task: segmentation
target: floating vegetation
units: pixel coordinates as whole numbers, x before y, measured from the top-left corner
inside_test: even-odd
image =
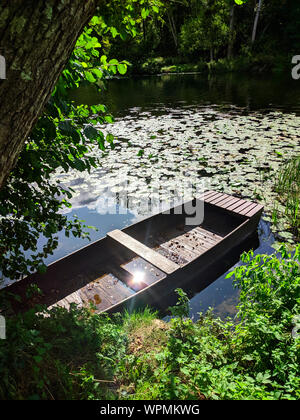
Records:
[[[115,124],[104,128],[113,134],[117,140],[115,149],[104,155],[102,168],[92,171],[78,186],[76,180],[76,172],[65,174],[61,178],[66,185],[76,185],[77,196],[73,200],[73,207],[83,207],[88,200],[90,209],[99,209],[99,199],[103,203],[104,198],[118,200],[133,212],[144,215],[152,211],[148,205],[139,208],[139,203],[151,200],[152,208],[162,200],[166,205],[176,198],[180,198],[191,185],[195,187],[191,195],[201,188],[208,188],[257,200],[265,206],[265,219],[270,222],[274,216],[274,202],[279,210],[282,205],[281,199],[274,187],[274,181],[283,162],[300,154],[300,138],[299,133],[300,117],[279,112],[262,113],[258,112],[247,113],[245,109],[233,107],[225,111],[217,106],[181,106],[180,110],[169,108],[144,112],[135,110],[124,118],[116,120]],[[284,211],[278,211],[277,220],[272,226],[273,232],[279,234],[279,239],[296,240],[295,230],[291,231],[291,215]],[[122,196],[126,197],[126,202],[122,202]]]

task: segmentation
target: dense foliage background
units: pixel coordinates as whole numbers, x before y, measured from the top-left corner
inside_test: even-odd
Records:
[[[136,38],[127,40],[127,59],[134,63],[134,70],[138,72],[155,72],[165,67],[170,70],[170,66],[185,63],[194,63],[200,65],[209,61],[222,59],[237,60],[236,69],[251,70],[250,62],[254,71],[265,71],[271,68],[280,69],[290,65],[290,56],[296,54],[300,44],[299,31],[300,7],[297,1],[289,0],[262,0],[260,10],[258,0],[241,1],[227,0],[172,0],[162,1],[161,13],[155,17],[150,16],[144,21],[142,31]],[[106,46],[118,59],[123,48],[118,40],[108,39]],[[164,63],[159,67],[153,63],[150,67],[148,61],[157,57],[164,57]],[[258,20],[255,35],[253,33],[256,16]],[[228,65],[222,67],[222,70],[233,69]]]

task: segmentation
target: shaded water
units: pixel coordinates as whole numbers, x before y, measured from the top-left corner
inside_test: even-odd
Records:
[[[180,107],[184,105],[207,105],[214,104],[218,105],[243,107],[249,111],[262,111],[266,112],[277,110],[285,112],[293,112],[300,115],[300,81],[293,80],[291,75],[273,74],[267,74],[255,76],[251,75],[229,73],[225,75],[204,76],[195,74],[187,74],[152,76],[124,79],[115,79],[110,81],[105,96],[105,101],[113,115],[118,116],[127,115],[128,110],[142,111],[150,109],[159,113],[166,107]],[[103,97],[95,90],[88,88],[83,88],[73,93],[73,97],[79,104],[83,101],[88,104],[97,104],[99,100],[103,102]]]
[[[131,123],[131,129],[137,133],[141,128],[141,120],[155,116],[167,115],[173,118],[184,119],[189,118],[187,114],[182,115],[181,111],[186,107],[217,106],[229,113],[234,111],[236,107],[242,108],[246,112],[255,110],[265,113],[276,110],[300,115],[300,82],[293,81],[290,77],[283,78],[278,76],[251,77],[235,75],[217,76],[209,78],[197,75],[166,75],[164,76],[146,77],[134,79],[116,79],[108,82],[108,89],[103,98],[94,90],[83,88],[73,93],[73,99],[80,103],[94,104],[105,102],[112,113],[121,121],[130,115]],[[138,210],[131,209],[120,213],[127,214],[102,214],[101,202],[97,204],[98,191],[93,191],[93,184],[83,178],[76,177],[72,183],[72,187],[78,193],[74,203],[74,210],[68,214],[68,218],[76,214],[88,224],[97,227],[100,231],[91,233],[91,239],[96,240],[104,236],[109,231],[122,228],[138,220],[140,215]],[[231,279],[225,280],[225,274],[199,294],[196,290],[191,300],[191,316],[196,317],[198,312],[206,311],[210,307],[214,307],[217,314],[223,317],[235,314],[238,300],[238,293],[233,287]],[[66,238],[60,234],[59,247],[46,263],[52,262],[82,247],[87,241],[71,238]],[[274,239],[266,222],[261,221],[259,228],[259,243],[255,253],[269,253],[273,251],[271,245]],[[99,170],[95,177],[101,183]]]

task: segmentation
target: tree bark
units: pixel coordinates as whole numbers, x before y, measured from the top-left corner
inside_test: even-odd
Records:
[[[260,14],[263,0],[259,0],[255,17],[253,29],[252,36],[252,45],[255,42],[256,38],[257,28]]]
[[[176,26],[174,19],[174,17],[172,11],[167,10],[169,11],[167,12],[170,28],[173,38],[176,49],[177,51],[178,47],[178,38]]]
[[[234,29],[235,11],[235,5],[233,5],[231,9],[230,16],[230,30],[228,47],[227,58],[230,59],[231,59],[233,55],[234,38]]]
[[[0,80],[0,189],[14,166],[26,140],[49,98],[59,77],[65,66],[84,27],[95,13],[100,0],[34,0],[1,0],[0,9],[0,50],[6,61],[6,80]]]

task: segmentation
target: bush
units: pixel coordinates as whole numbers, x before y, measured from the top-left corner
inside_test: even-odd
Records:
[[[123,399],[235,399],[297,399],[300,395],[300,371],[299,338],[291,336],[295,320],[300,310],[300,245],[293,256],[287,253],[285,247],[282,247],[280,259],[276,256],[259,255],[254,258],[252,252],[243,256],[244,265],[235,270],[235,283],[241,292],[241,302],[239,306],[239,320],[235,324],[231,321],[226,322],[213,318],[212,313],[202,316],[195,325],[191,320],[178,316],[171,320],[167,343],[162,351],[129,356],[121,362],[123,366]]]
[[[160,73],[162,68],[165,64],[165,59],[162,57],[159,57],[155,58],[151,58],[142,64],[141,69],[143,73],[150,74],[156,74]]]
[[[112,380],[115,367],[126,348],[126,337],[120,330],[120,326],[105,315],[101,316],[93,315],[88,309],[79,309],[75,305],[68,311],[62,307],[39,313],[33,310],[7,320],[7,340],[0,340],[0,399],[96,399],[103,398],[108,395],[108,389],[105,384]]]
[[[230,31],[228,23],[229,21],[229,12],[228,3],[223,0],[218,0],[217,2],[213,1],[209,4],[205,1],[201,6],[200,11],[193,17],[186,19],[184,24],[182,25],[180,33],[180,50],[186,57],[195,58],[201,53],[205,52],[209,53],[210,59],[214,59],[221,48],[225,48],[228,44],[228,40]]]

